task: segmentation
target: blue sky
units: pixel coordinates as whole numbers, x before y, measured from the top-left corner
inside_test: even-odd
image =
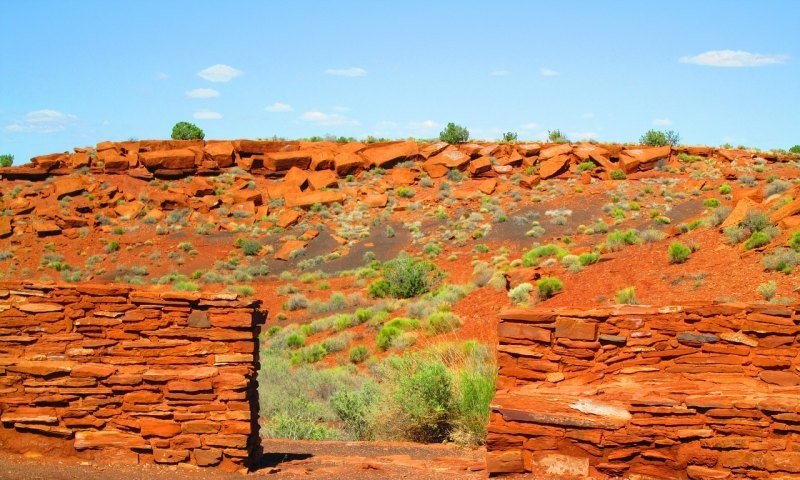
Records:
[[[559,128],[574,140],[590,137],[608,141],[634,141],[649,127],[679,131],[684,143],[717,145],[727,142],[763,148],[788,148],[800,142],[800,35],[796,32],[800,5],[794,1],[705,1],[507,2],[227,1],[63,1],[1,0],[0,5],[0,153],[13,153],[20,164],[34,155],[64,150],[101,141],[168,137],[173,124],[184,119],[202,126],[208,138],[300,137],[329,134],[353,136],[434,137],[449,120],[464,124],[476,138],[494,139],[510,129],[526,139],[542,138],[547,130]]]

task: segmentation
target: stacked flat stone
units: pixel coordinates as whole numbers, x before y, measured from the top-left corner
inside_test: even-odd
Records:
[[[573,308],[514,310],[500,314],[498,355],[499,373],[497,393],[492,403],[487,448],[487,469],[492,474],[531,472],[540,479],[628,478],[703,479],[740,478],[797,478],[800,473],[800,360],[797,336],[800,332],[800,305],[713,304],[676,307],[624,306],[592,309]]]
[[[46,285],[0,282],[0,417],[5,435],[37,434],[68,443],[78,456],[91,457],[95,454],[124,451],[141,463],[189,463],[201,466],[220,466],[231,470],[244,467],[259,438],[252,428],[256,342],[255,325],[258,303],[232,294],[207,294],[146,291],[111,285]]]

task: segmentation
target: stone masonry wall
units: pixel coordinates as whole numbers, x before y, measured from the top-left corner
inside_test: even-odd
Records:
[[[0,393],[1,449],[20,450],[36,442],[35,450],[54,443],[61,445],[60,452],[85,457],[119,455],[140,463],[189,463],[201,466],[219,466],[231,470],[245,467],[258,443],[255,390],[257,302],[237,298],[236,294],[210,294],[140,291],[114,285],[77,285],[61,286],[0,282]]]
[[[800,351],[797,344],[800,331],[800,305],[713,304],[677,307],[624,306],[592,309],[536,309],[508,311],[500,315],[498,357],[499,377],[491,414],[487,444],[487,467],[490,473],[532,472],[535,478],[629,478],[645,479],[800,478]]]

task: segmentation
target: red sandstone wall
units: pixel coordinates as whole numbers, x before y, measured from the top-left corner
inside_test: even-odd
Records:
[[[229,294],[213,295],[135,291],[126,287],[102,285],[50,286],[0,283],[0,420],[2,424],[2,448],[12,450],[30,447],[33,434],[40,437],[43,445],[56,439],[65,446],[60,452],[83,456],[125,452],[141,463],[187,463],[236,469],[247,463],[249,452],[257,445],[257,434],[251,427],[253,393],[256,303]]]
[[[722,304],[716,305],[659,308],[630,306],[594,309],[534,309],[505,312],[500,316],[498,357],[499,371],[498,390],[493,403],[487,443],[488,470],[493,474],[530,471],[539,479],[604,478],[714,479],[731,478],[800,478],[800,357],[798,348],[800,306]]]

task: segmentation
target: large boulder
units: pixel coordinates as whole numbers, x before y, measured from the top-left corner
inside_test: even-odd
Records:
[[[548,147],[540,150],[539,155],[540,161],[549,159],[560,155],[564,155],[572,152],[572,146],[566,143]]]
[[[56,198],[60,199],[66,196],[73,196],[82,193],[86,188],[86,182],[83,177],[70,176],[68,177],[63,177],[56,179],[53,183],[54,191]]]
[[[571,156],[564,154],[553,157],[542,161],[540,157],[540,161],[539,176],[543,179],[547,179],[555,177],[564,173],[569,169],[570,157]]]
[[[454,169],[464,170],[470,162],[471,156],[454,147],[448,147],[440,153],[429,158],[425,163],[432,165],[441,165],[449,169]]]
[[[204,152],[204,158],[211,161],[216,162],[217,166],[222,167],[231,167],[234,163],[234,152],[233,143],[229,141],[210,141],[205,143]]]
[[[338,176],[345,176],[356,173],[363,168],[364,159],[357,154],[353,153],[339,153],[334,159],[334,168]]]
[[[619,164],[626,173],[631,173],[637,170],[649,170],[655,167],[658,162],[669,159],[671,152],[671,146],[658,147],[625,149],[620,155]]]
[[[404,161],[415,159],[419,154],[419,150],[416,142],[409,140],[409,141],[372,145],[365,148],[358,153],[366,160],[368,166],[375,166],[383,168],[387,168]]]
[[[151,170],[158,169],[194,169],[197,153],[195,150],[187,148],[174,150],[154,151],[144,152],[139,154],[139,160],[145,167]]]
[[[308,169],[311,162],[311,152],[298,150],[298,151],[279,152],[267,153],[264,157],[263,163],[265,168],[271,172],[285,172],[290,170],[293,166],[304,170]]]
[[[285,198],[285,205],[290,208],[293,207],[302,207],[300,208],[310,207],[315,204],[320,204],[325,205],[337,202],[339,203],[343,203],[345,199],[345,195],[339,191],[327,190],[322,190],[320,191],[311,191]]]
[[[35,167],[47,170],[63,166],[67,164],[70,156],[68,152],[64,152],[62,153],[56,153],[38,156],[31,158],[31,162]]]

